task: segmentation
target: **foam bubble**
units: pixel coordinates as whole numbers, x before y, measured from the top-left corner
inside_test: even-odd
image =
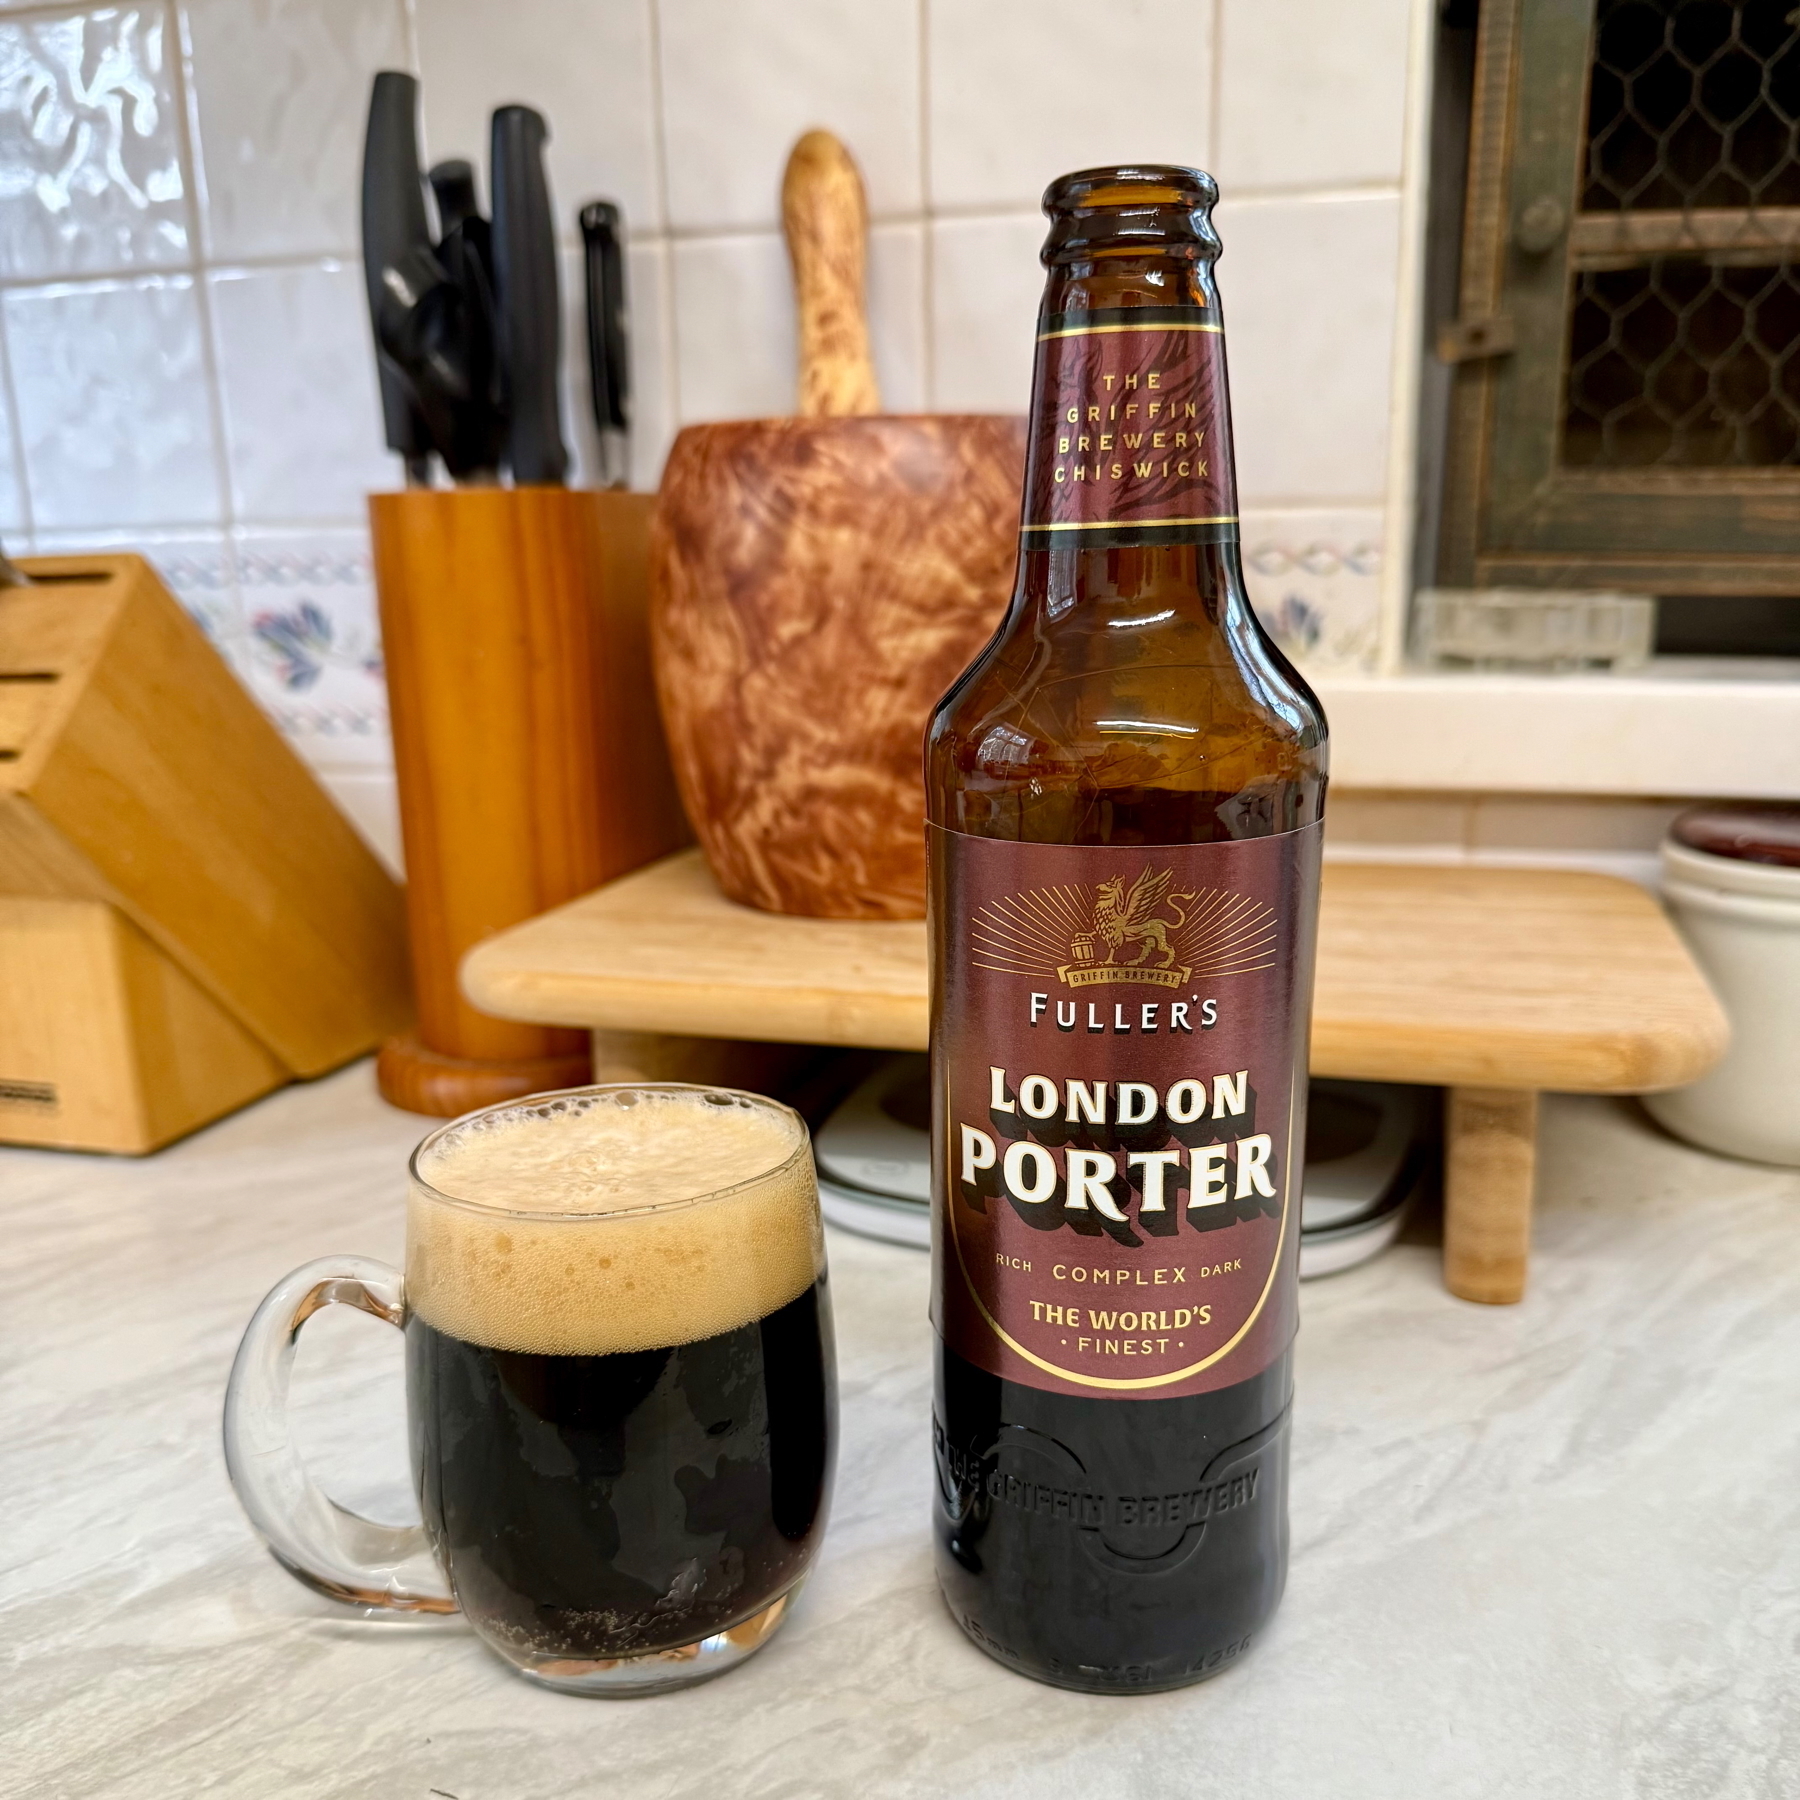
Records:
[[[823,1269],[823,1245],[805,1127],[785,1109],[711,1089],[622,1090],[517,1103],[449,1128],[421,1153],[418,1172],[443,1200],[414,1186],[408,1201],[407,1296],[409,1306],[434,1327],[469,1343],[548,1354],[601,1354],[691,1343],[761,1318],[802,1294]]]

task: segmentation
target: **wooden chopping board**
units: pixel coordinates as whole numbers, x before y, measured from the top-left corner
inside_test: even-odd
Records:
[[[1722,1054],[1728,1030],[1717,1003],[1660,907],[1636,884],[1600,875],[1561,871],[1328,864],[1323,887],[1311,1062],[1315,1074],[1449,1085],[1625,1093],[1671,1087],[1696,1078]],[[500,1015],[568,1025],[900,1049],[925,1049],[928,1029],[928,956],[923,926],[772,918],[730,902],[693,851],[669,858],[484,943],[464,962],[463,985],[477,1004]]]

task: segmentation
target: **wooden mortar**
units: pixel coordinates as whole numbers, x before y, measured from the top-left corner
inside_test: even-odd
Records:
[[[796,145],[784,179],[783,212],[799,307],[800,417],[688,427],[677,437],[664,475],[651,537],[652,641],[660,706],[683,802],[715,877],[730,899],[771,911],[825,918],[922,918],[925,902],[922,734],[934,704],[995,629],[1008,601],[1014,569],[1025,438],[1024,419],[995,416],[881,416],[863,309],[866,212],[860,178],[846,150],[826,132],[811,132]]]

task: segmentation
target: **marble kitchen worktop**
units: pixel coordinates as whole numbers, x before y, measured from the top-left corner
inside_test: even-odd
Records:
[[[1303,1290],[1294,1450],[1292,1571],[1284,1607],[1247,1662],[1207,1685],[1163,1696],[1103,1700],[1034,1686],[986,1660],[954,1630],[935,1593],[926,1532],[929,1359],[924,1256],[832,1234],[844,1425],[834,1516],[822,1560],[790,1626],[761,1657],[703,1689],[645,1701],[589,1701],[528,1689],[455,1622],[365,1624],[298,1587],[255,1543],[227,1488],[218,1438],[219,1401],[238,1334],[263,1291],[291,1266],[333,1249],[399,1257],[403,1158],[424,1124],[381,1105],[366,1066],[282,1093],[147,1162],[0,1149],[0,1795],[528,1800],[586,1794],[661,1800],[1222,1795],[1274,1799],[1771,1796],[1800,1794],[1800,1715],[1793,1665],[1800,1625],[1800,1174],[1725,1162],[1674,1144],[1621,1102],[1549,1101],[1532,1292],[1521,1307],[1485,1310],[1448,1297],[1426,1244]],[[309,1326],[296,1385],[301,1434],[326,1485],[344,1501],[399,1517],[407,1506],[397,1332],[338,1308]]]

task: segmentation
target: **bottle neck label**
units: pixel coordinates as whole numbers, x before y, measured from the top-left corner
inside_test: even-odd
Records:
[[[1237,536],[1237,509],[1222,329],[1216,309],[1187,305],[1050,314],[1039,322],[1022,538],[1025,547],[1106,547],[1216,541]]]
[[[1309,1010],[1321,826],[1266,837],[1196,846],[1072,847],[996,841],[930,827],[933,954],[934,1320],[946,1343],[968,1362],[1011,1381],[1055,1393],[1124,1399],[1184,1398],[1236,1384],[1264,1370],[1288,1348],[1295,1328]]]

